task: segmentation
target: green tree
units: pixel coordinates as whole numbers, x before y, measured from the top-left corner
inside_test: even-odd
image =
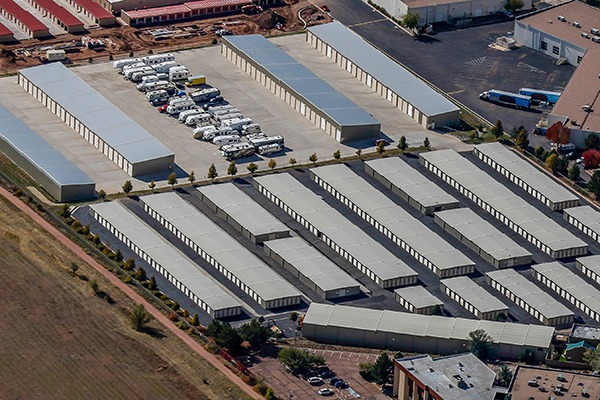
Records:
[[[547,167],[553,171],[554,171],[557,169],[558,163],[558,155],[555,153],[551,153],[553,154],[549,155],[545,162],[546,167]]]
[[[504,132],[503,125],[502,127],[502,122],[499,120],[497,120],[496,124],[492,128],[490,132],[492,134],[497,138],[499,138],[503,136]]]
[[[409,11],[408,13],[404,15],[401,19],[402,25],[409,29],[414,30],[419,27],[419,14]]]
[[[277,398],[274,393],[273,389],[270,387],[268,387],[264,396],[266,400],[276,400]]]
[[[80,268],[78,264],[74,262],[71,262],[70,267],[71,270],[73,275],[77,275],[77,272],[79,269]]]
[[[134,270],[135,268],[135,261],[133,258],[129,258],[124,262],[123,267],[123,269],[130,271]]]
[[[290,158],[289,161],[289,162],[293,167],[297,162],[298,161],[294,158]]]
[[[542,161],[545,161],[546,157],[546,151],[542,146],[538,146],[535,150],[534,154],[535,154],[536,157]]]
[[[576,164],[571,168],[569,170],[568,175],[570,180],[574,182],[575,182],[579,181],[580,177],[580,169],[578,165]]]
[[[523,0],[508,0],[508,1],[505,7],[508,11],[514,12],[524,7],[524,3]]]
[[[358,157],[360,157],[362,155],[362,151],[360,148],[355,151],[357,152],[355,152]]]
[[[87,224],[83,226],[81,232],[82,235],[88,235],[90,232],[90,228],[89,224]]]
[[[502,365],[500,370],[497,375],[497,381],[498,385],[504,387],[508,387],[512,379],[513,374],[511,369],[507,366],[506,365]]]
[[[137,270],[136,269],[135,277],[138,281],[142,282],[147,280],[147,277],[146,272],[143,267],[139,266]]]
[[[100,199],[104,199],[106,196],[106,192],[102,189],[101,188],[98,192],[98,196]]]
[[[314,355],[305,350],[291,347],[283,347],[278,354],[278,360],[287,367],[294,373],[300,372],[314,368],[325,363],[322,356]]]
[[[207,332],[206,330],[207,335],[211,337],[216,338],[222,330],[222,324],[219,320],[215,319],[213,319],[209,325],[207,327]]]
[[[277,166],[277,161],[276,163],[275,159],[270,159],[268,163],[268,167],[272,170]]]
[[[528,134],[527,130],[524,128],[519,131],[515,140],[516,145],[523,149],[526,149],[529,145],[529,141]]]
[[[389,376],[393,371],[393,362],[389,356],[385,351],[383,354],[381,354],[373,365],[372,376],[376,383],[382,385],[387,383]]]
[[[223,323],[221,331],[215,339],[218,345],[227,349],[232,352],[235,352],[239,350],[243,340],[235,329],[233,329],[229,323]]]
[[[333,157],[335,160],[339,160],[341,157],[341,153],[339,149],[337,150],[333,153]]]
[[[596,171],[597,172],[594,172],[590,180],[587,185],[587,189],[592,193],[595,195],[596,199],[600,199],[600,172]]]
[[[591,371],[596,371],[600,370],[600,349],[599,351],[597,347],[596,349],[587,349],[583,356],[583,361],[587,363]]]
[[[89,281],[89,286],[93,292],[94,294],[98,294],[99,290],[99,286],[96,280],[94,279],[93,279]]]
[[[151,276],[148,282],[148,289],[151,290],[155,290],[157,289],[157,285],[156,280],[154,275],[152,276]]]
[[[227,174],[233,177],[234,176],[238,173],[237,168],[235,161],[231,161],[231,162],[228,167]]]
[[[318,161],[318,157],[317,157],[316,153],[312,153],[309,157],[309,161],[313,163],[314,165]]]
[[[195,172],[192,170],[188,176],[188,180],[192,185],[195,181]]]
[[[486,360],[490,353],[493,342],[492,337],[486,333],[484,329],[478,329],[469,333],[470,341],[470,351],[477,357],[482,360]]]
[[[383,142],[379,142],[376,146],[376,150],[377,154],[381,156],[385,151],[385,143]]]
[[[566,173],[568,166],[568,161],[565,156],[559,156],[557,160],[557,162],[556,171],[557,171],[564,174],[565,173]]]
[[[259,347],[266,343],[269,338],[272,334],[271,330],[264,326],[256,319],[252,319],[249,323],[242,324],[238,330],[239,335],[243,340],[247,341],[255,348]]]
[[[199,318],[197,313],[196,312],[193,316],[191,321],[191,325],[196,326],[200,325],[199,324]]]
[[[247,167],[248,171],[252,174],[254,174],[258,168],[258,166],[253,162],[251,162]]]
[[[138,304],[140,305],[135,306],[130,314],[129,318],[132,329],[136,331],[141,332],[145,330],[146,326],[150,321],[151,317],[142,304]]]
[[[131,181],[130,180],[126,180],[122,187],[123,192],[128,195],[133,190],[133,186]]]
[[[151,180],[151,181],[148,186],[151,190],[153,193],[156,186],[156,184],[154,180]]]
[[[513,128],[509,131],[509,135],[512,139],[516,139],[516,138],[518,134],[521,130],[526,129],[522,125],[518,127],[517,126],[513,126]]]
[[[522,350],[519,356],[519,361],[527,363],[530,363],[534,361],[534,354],[532,350],[528,348],[526,348]]]
[[[397,147],[400,150],[404,153],[407,150],[408,146],[406,139],[406,138],[404,135],[400,137]]]
[[[290,315],[289,319],[294,322],[296,322],[297,321],[299,316],[297,312],[293,311]]]
[[[584,145],[586,150],[593,149],[598,149],[600,146],[600,137],[594,133],[590,133],[586,138],[584,142]]]
[[[60,215],[64,218],[69,218],[71,214],[70,209],[68,204],[63,204],[63,206],[61,208]]]
[[[174,189],[174,187],[178,182],[177,176],[176,172],[172,172],[168,177],[168,184],[170,184]]]
[[[428,138],[429,137],[426,137],[423,142],[423,147],[426,149],[430,149],[430,142]]]
[[[118,264],[119,263],[122,261],[123,261],[123,256],[121,251],[119,250],[121,249],[117,249],[117,251],[115,253],[115,260]]]

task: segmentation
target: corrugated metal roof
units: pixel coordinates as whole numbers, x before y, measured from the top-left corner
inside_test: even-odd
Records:
[[[459,112],[458,107],[442,95],[367,42],[355,33],[340,23],[336,21],[331,23],[315,26],[307,29],[312,33],[376,79],[429,117],[450,112]]]
[[[261,35],[246,35],[242,36],[231,36],[223,37],[223,41],[229,46],[236,48],[271,74],[275,78],[294,90],[316,108],[320,110],[342,126],[379,125],[380,123],[364,110],[337,91],[330,85],[318,77],[307,68]],[[282,69],[287,70],[282,74]]]
[[[588,205],[584,205],[586,206],[582,206],[565,209],[563,211],[565,217],[570,216],[574,219],[582,224],[587,228],[600,237],[600,213],[594,208]]]
[[[508,306],[488,292],[482,287],[478,285],[472,280],[465,276],[440,280],[440,284],[445,286],[469,303],[478,310],[483,313],[498,311],[507,310]]]
[[[159,7],[148,8],[136,10],[123,10],[122,12],[127,15],[131,19],[149,18],[157,16],[164,16],[176,14],[189,13],[191,12],[190,8],[183,4],[175,5]]]
[[[189,289],[193,293],[215,311],[241,307],[240,302],[229,294],[197,265],[184,255],[165,239],[119,202],[105,202],[91,205],[89,207],[101,216],[132,242],[136,246],[161,266],[170,274]]]
[[[99,4],[92,0],[72,0],[84,8],[97,19],[116,18],[111,13]]]
[[[412,286],[408,287],[400,288],[394,290],[395,295],[399,296],[404,299],[418,309],[428,307],[439,306],[443,306],[444,302],[432,294],[423,287],[421,286]]]
[[[11,30],[1,23],[0,24],[0,36],[4,36],[9,35],[14,36],[13,32]]]
[[[590,256],[578,258],[575,260],[580,263],[588,269],[599,275],[600,275],[600,255],[594,255]]]
[[[31,31],[34,33],[42,31],[48,32],[49,28],[45,25],[38,19],[29,12],[16,3],[12,0],[0,0],[0,9],[11,15],[18,20]]]
[[[84,23],[66,9],[52,0],[35,0],[35,3],[53,15],[61,22],[68,27],[74,27],[78,26],[83,27]]]

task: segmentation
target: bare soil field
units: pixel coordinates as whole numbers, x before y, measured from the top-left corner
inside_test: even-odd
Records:
[[[0,374],[3,378],[0,393],[1,399],[176,399],[188,398],[203,399],[246,399],[244,393],[211,365],[200,358],[163,326],[155,321],[150,323],[150,334],[134,332],[128,325],[127,312],[132,306],[126,296],[107,282],[88,265],[81,263],[76,277],[70,272],[71,261],[78,261],[52,237],[1,197],[0,202],[0,298],[2,305],[0,312]],[[106,292],[114,300],[113,304],[93,294],[88,283],[96,278],[100,290]]]

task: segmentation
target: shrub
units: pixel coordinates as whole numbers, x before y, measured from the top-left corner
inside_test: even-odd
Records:
[[[122,283],[128,284],[132,284],[133,282],[133,280],[131,276],[128,275],[124,277],[122,281],[124,282]]]
[[[248,385],[251,386],[255,386],[256,384],[256,379],[252,376],[247,375],[243,375],[242,377],[242,381]]]
[[[582,156],[584,160],[584,167],[587,169],[593,169],[597,168],[600,163],[600,151],[593,149],[592,149],[585,151],[582,155]]]
[[[165,294],[161,294],[160,298],[162,301],[166,301],[170,298]]]
[[[178,315],[174,312],[170,312],[172,313],[169,313],[168,319],[171,321],[176,321],[178,319]]]
[[[82,227],[81,223],[77,220],[75,219],[71,225],[74,230],[79,233],[82,229]]]
[[[258,393],[262,395],[264,397],[268,389],[268,387],[266,384],[262,383],[257,383],[259,384],[254,385],[253,389]]]
[[[204,346],[205,350],[206,350],[211,353],[216,354],[219,352],[219,348],[218,347],[215,343],[211,342],[209,342]]]

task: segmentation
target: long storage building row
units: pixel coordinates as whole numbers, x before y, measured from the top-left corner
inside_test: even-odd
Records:
[[[471,249],[484,259],[499,269],[516,266],[531,264],[533,255],[472,210],[468,208],[460,208],[458,209],[448,210],[435,213],[434,219],[436,223]]]
[[[487,164],[491,166],[536,198],[555,211],[579,205],[579,198],[560,184],[500,143],[494,142],[474,146],[474,154],[476,155]]]
[[[36,9],[40,11],[58,25],[69,33],[78,33],[85,32],[84,23],[66,9],[52,0],[28,0],[29,3]]]
[[[459,207],[459,201],[445,191],[408,164],[398,157],[388,157],[367,161],[365,164],[365,171],[382,183],[389,189],[421,212],[427,215],[433,215],[434,212]]]
[[[464,276],[440,280],[440,286],[444,293],[457,302],[468,311],[472,313],[480,319],[491,320],[499,320],[503,318],[505,321],[508,316],[508,306],[488,292],[469,278]]]
[[[68,160],[41,137],[0,104],[0,150],[39,184],[59,202],[65,202],[87,200],[95,197],[95,182]]]
[[[307,33],[307,41],[313,46],[366,85],[372,88],[380,95],[424,127],[431,129],[459,123],[459,108],[447,98],[393,60],[374,47],[348,28],[337,21],[308,28]]]
[[[301,114],[336,140],[341,143],[378,137],[380,133],[380,122],[339,92],[289,55],[261,35],[240,35],[223,37],[221,52],[232,62],[255,79]]]
[[[431,230],[425,225],[372,186],[343,163],[310,169],[310,176],[322,187],[385,235],[425,266],[442,278],[473,273],[475,267],[475,263]]]
[[[536,286],[536,285],[512,269],[506,269],[486,273],[486,280],[490,285],[544,324],[551,326],[565,326],[570,325],[573,321],[573,314],[569,309]]]
[[[16,23],[20,28],[33,38],[38,38],[50,36],[49,28],[29,12],[16,3],[12,0],[0,0],[0,8],[2,15],[12,22]]]
[[[89,206],[94,218],[145,261],[209,314],[216,318],[224,318],[241,314],[242,308],[239,301],[230,295],[214,281],[191,260],[185,256],[171,244],[119,202],[105,202]]]
[[[171,171],[174,165],[174,153],[128,116],[61,63],[53,63],[20,70],[17,81],[23,88],[126,172],[133,177],[138,176]]]
[[[116,24],[116,17],[111,13],[99,4],[92,0],[67,0],[72,6],[76,8],[78,12],[82,12],[89,18],[93,20],[100,26],[111,26]]]
[[[264,196],[281,208],[293,218],[380,286],[384,288],[412,285],[417,282],[418,274],[339,212],[289,174],[276,174],[258,177],[254,179],[254,185]]]
[[[168,229],[226,277],[266,309],[297,305],[301,302],[301,293],[270,268],[261,260],[224,231],[205,215],[175,193],[165,193],[146,196],[140,198],[146,212]]]
[[[559,262],[532,265],[532,273],[535,278],[554,291],[591,317],[597,322],[600,322],[600,291],[570,270]]]
[[[14,33],[2,23],[0,23],[0,43],[4,43],[11,42],[15,41]]]
[[[270,256],[292,273],[321,297],[328,300],[357,295],[360,293],[360,283],[300,237],[289,237],[264,242],[264,252]]]
[[[568,222],[596,241],[600,243],[600,213],[594,208],[588,205],[576,207],[563,210],[563,218]]]
[[[439,299],[421,286],[408,286],[410,287],[399,288],[394,290],[394,297],[402,306],[412,313],[430,315],[438,313],[438,315],[442,313],[444,304],[442,300]]]
[[[594,256],[583,257],[576,259],[576,268],[580,270],[583,274],[587,276],[595,282],[600,284],[600,255],[592,255]]]
[[[420,154],[420,162],[427,168],[503,223],[546,253],[557,259],[561,258],[585,255],[588,249],[587,244],[522,198],[515,194],[454,150],[442,150]]]

